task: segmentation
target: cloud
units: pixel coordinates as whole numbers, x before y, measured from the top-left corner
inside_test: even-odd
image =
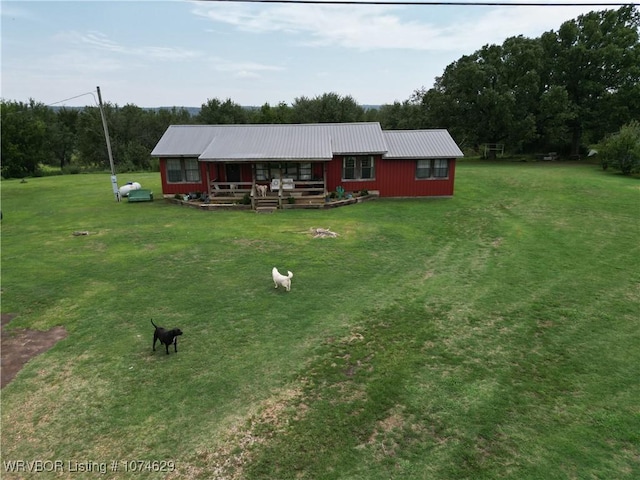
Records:
[[[397,21],[395,17],[387,14],[394,8],[369,6],[365,7],[329,6],[308,4],[302,5],[277,5],[263,4],[258,7],[246,4],[195,4],[192,12],[213,22],[231,25],[241,31],[258,34],[265,33],[284,33],[303,36],[311,35],[312,43],[329,45],[334,44],[346,44],[355,47],[359,45],[365,46],[384,28]],[[303,43],[310,43],[306,39]]]
[[[576,17],[593,9],[592,7],[530,7],[520,6],[495,8],[482,6],[455,10],[460,12],[464,11],[465,15],[447,15],[450,11],[442,10],[454,7],[347,5],[289,4],[285,5],[269,4],[252,5],[248,4],[222,4],[213,2],[193,4],[192,13],[216,23],[228,24],[240,31],[257,34],[278,33],[287,34],[304,46],[330,47],[335,46],[359,50],[398,49],[428,51],[447,51],[474,50],[487,43],[501,44],[507,37],[519,35],[537,37],[546,31],[559,28],[562,22]]]
[[[180,61],[190,60],[203,56],[202,52],[178,47],[149,46],[133,47],[123,45],[111,39],[106,35],[97,31],[80,32],[76,31],[69,31],[57,35],[58,39],[67,41],[78,46],[89,46],[103,51],[142,58],[149,58],[162,61]]]
[[[265,64],[254,62],[238,62],[228,61],[220,58],[210,59],[208,63],[213,66],[211,68],[215,71],[228,74],[236,78],[248,79],[261,78],[264,72],[276,72],[284,70],[284,68],[279,66]]]

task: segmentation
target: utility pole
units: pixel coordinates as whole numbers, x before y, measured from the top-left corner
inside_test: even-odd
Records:
[[[117,202],[121,200],[115,172],[115,168],[112,153],[108,128],[106,118],[104,113],[101,94],[99,85],[97,90],[99,105],[100,112],[103,125],[107,148],[108,155],[110,163],[111,173],[111,181],[114,195]]]

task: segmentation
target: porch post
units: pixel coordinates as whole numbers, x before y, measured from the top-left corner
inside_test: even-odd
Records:
[[[256,194],[255,196],[256,190],[256,167],[255,163],[251,163],[252,177],[252,183],[250,196],[252,209],[255,210],[256,208]]]
[[[323,176],[324,192],[324,196],[325,198],[328,194],[327,187],[327,162],[323,162]]]
[[[210,171],[210,162],[207,162],[205,163],[206,167],[206,174],[207,190],[207,194],[209,197],[210,199],[211,195],[211,190]]]
[[[281,210],[282,206],[282,196],[283,180],[282,169],[282,165],[280,162],[278,170],[279,174],[279,179],[278,200],[278,206]]]

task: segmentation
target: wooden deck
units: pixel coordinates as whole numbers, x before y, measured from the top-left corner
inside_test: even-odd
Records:
[[[326,189],[324,181],[290,181],[282,183],[277,191],[271,191],[271,185],[264,182],[219,182],[211,182],[210,187],[208,204],[232,204],[242,202],[250,203],[252,209],[261,211],[286,208],[295,205],[299,208],[319,208],[325,203]],[[259,195],[255,185],[267,185],[267,193],[263,196]]]
[[[253,204],[254,205],[240,203],[241,197],[216,197],[217,202],[204,202],[201,200],[190,200],[178,198],[174,195],[164,195],[165,200],[175,204],[205,210],[253,210],[258,213],[272,213],[281,209],[322,209],[333,208],[350,205],[377,198],[379,195],[377,191],[371,191],[368,195],[341,199],[332,199],[327,202],[324,196],[316,195],[295,197],[295,201],[291,202],[286,197],[284,202],[278,203],[277,196],[270,196]]]
[[[250,209],[260,213],[271,213],[280,209],[315,209],[332,208],[361,202],[379,196],[378,191],[372,191],[367,195],[327,200],[327,193],[324,188],[324,181],[297,181],[286,188],[281,188],[276,191],[267,190],[264,196],[257,196],[255,186],[252,182],[211,182],[210,192],[196,198],[185,195],[164,195],[165,199],[173,203],[205,210]]]

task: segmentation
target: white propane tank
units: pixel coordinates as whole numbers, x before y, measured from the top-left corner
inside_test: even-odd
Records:
[[[120,186],[119,192],[121,197],[127,197],[130,191],[135,190],[141,189],[141,184],[137,182],[129,182],[121,187]]]

